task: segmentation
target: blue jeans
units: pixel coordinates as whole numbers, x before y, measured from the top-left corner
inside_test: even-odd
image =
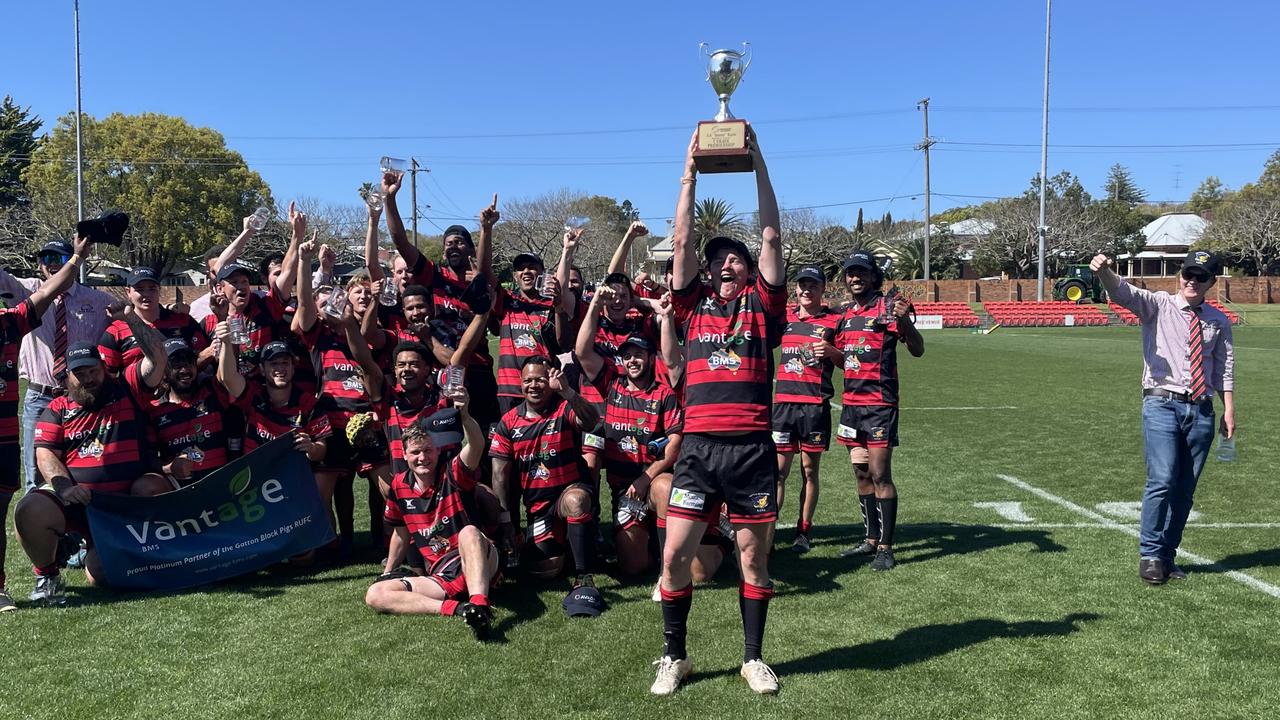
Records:
[[[1195,487],[1210,450],[1215,433],[1215,416],[1212,403],[1195,404],[1161,397],[1148,396],[1143,398],[1142,414],[1147,478],[1142,502],[1140,537],[1140,555],[1173,562],[1192,504]]]
[[[24,488],[27,493],[36,487],[36,473],[34,439],[34,435],[36,423],[53,398],[28,387],[23,400],[21,447],[24,476]]]

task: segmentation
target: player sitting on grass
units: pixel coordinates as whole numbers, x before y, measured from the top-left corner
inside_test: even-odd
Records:
[[[485,448],[483,432],[467,410],[468,397],[465,388],[450,393],[455,407],[438,411],[422,422],[408,426],[400,438],[409,470],[395,475],[389,488],[384,520],[396,528],[384,573],[367,591],[365,601],[370,608],[386,613],[460,615],[480,638],[487,635],[492,618],[487,595],[501,568],[499,553],[488,534],[496,534],[496,526],[482,529],[475,524],[478,517],[475,492]],[[409,544],[421,554],[428,570],[425,577],[392,572]]]

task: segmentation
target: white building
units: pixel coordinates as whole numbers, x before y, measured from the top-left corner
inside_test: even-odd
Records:
[[[1206,221],[1195,213],[1168,213],[1145,225],[1141,231],[1146,239],[1143,249],[1135,254],[1128,253],[1119,255],[1117,259],[1120,274],[1125,277],[1169,277],[1178,275],[1191,245],[1198,240],[1207,225]]]

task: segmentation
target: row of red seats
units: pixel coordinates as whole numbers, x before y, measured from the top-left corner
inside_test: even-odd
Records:
[[[977,327],[981,321],[968,304],[961,302],[938,302],[934,303],[913,303],[917,316],[924,315],[940,315],[943,320],[943,328],[956,327]]]
[[[1051,327],[1066,326],[1066,316],[1072,316],[1072,326],[1105,326],[1109,324],[1109,318],[1093,305],[1080,305],[1065,301],[1050,301],[1048,302],[992,302],[984,303],[984,308],[998,324],[1007,326],[1024,327]]]
[[[1110,308],[1121,320],[1126,325],[1141,325],[1140,320],[1136,315],[1125,308],[1115,303],[1109,303]],[[1226,308],[1216,300],[1208,300],[1207,302],[1212,306],[1223,312],[1228,318],[1232,325],[1239,325],[1241,321],[1238,314]]]

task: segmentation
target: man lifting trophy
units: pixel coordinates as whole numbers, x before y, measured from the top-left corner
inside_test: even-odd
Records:
[[[747,122],[734,117],[728,108],[728,100],[740,83],[745,72],[751,61],[749,43],[743,42],[741,51],[725,49],[708,52],[706,43],[700,44],[700,53],[707,58],[707,79],[717,93],[720,103],[719,111],[712,121],[703,121],[698,124],[697,139],[693,154],[697,170],[702,173],[747,172],[752,170],[752,160],[747,145]]]

